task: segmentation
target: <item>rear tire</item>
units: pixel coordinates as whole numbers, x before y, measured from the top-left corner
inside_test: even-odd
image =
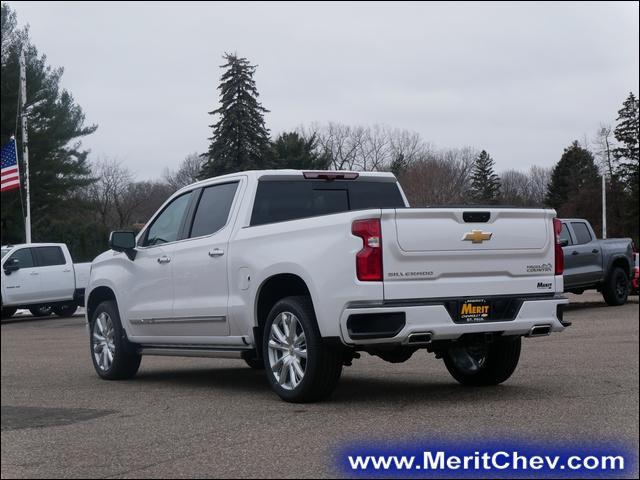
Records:
[[[57,306],[53,307],[53,312],[58,316],[64,318],[73,316],[77,310],[78,306],[74,304],[66,304],[68,305]]]
[[[141,355],[137,353],[136,346],[128,341],[124,329],[122,328],[117,306],[115,301],[109,300],[99,304],[92,316],[90,324],[90,355],[97,374],[102,378],[108,380],[119,380],[130,379],[137,373],[141,360]]]
[[[624,305],[627,301],[630,290],[630,284],[629,279],[623,268],[615,267],[603,285],[602,292],[605,302],[610,306],[617,306]]]
[[[268,380],[273,390],[286,402],[301,403],[318,401],[329,396],[335,388],[342,372],[343,358],[342,352],[323,343],[317,324],[311,299],[305,296],[283,298],[274,306],[269,314],[265,325],[263,339],[263,350],[264,363]]]
[[[518,364],[521,350],[521,337],[505,338],[490,344],[480,345],[467,345],[455,342],[444,355],[444,362],[449,373],[460,383],[467,386],[486,386],[499,384],[507,380],[514,372]]]
[[[42,307],[38,307],[30,308],[29,310],[34,317],[43,317],[51,315],[52,311],[52,307],[50,306],[40,306]]]
[[[6,307],[2,307],[1,312],[1,318],[4,319],[8,319],[12,317],[16,312],[17,308]]]

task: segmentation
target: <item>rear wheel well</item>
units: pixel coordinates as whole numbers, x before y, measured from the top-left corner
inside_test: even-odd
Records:
[[[88,299],[87,304],[87,317],[90,322],[92,317],[99,304],[105,301],[111,300],[115,301],[116,299],[114,292],[108,287],[98,287],[92,291]]]
[[[610,271],[610,274],[616,268],[622,268],[627,276],[630,276],[631,272],[629,262],[624,258],[618,258],[613,261]]]
[[[260,288],[256,305],[256,328],[254,332],[254,339],[256,346],[259,350],[262,342],[262,332],[270,311],[277,302],[283,298],[291,296],[306,296],[310,297],[310,292],[305,282],[299,276],[292,274],[278,274],[267,279]]]

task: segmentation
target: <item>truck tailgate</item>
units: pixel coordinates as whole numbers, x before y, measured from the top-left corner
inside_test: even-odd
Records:
[[[478,209],[466,208],[385,209],[382,216],[384,286],[384,300],[444,298],[552,293],[562,290],[562,285],[556,285],[554,265],[554,237],[552,220],[555,215],[554,210],[499,208]]]

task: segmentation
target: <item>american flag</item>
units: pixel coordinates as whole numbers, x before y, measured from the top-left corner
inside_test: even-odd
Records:
[[[17,161],[16,141],[13,137],[9,142],[2,147],[1,152],[1,186],[0,191],[3,192],[15,189],[20,188],[20,179]]]

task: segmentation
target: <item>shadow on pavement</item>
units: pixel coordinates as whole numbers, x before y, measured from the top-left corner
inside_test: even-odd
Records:
[[[530,399],[543,395],[542,391],[533,386],[525,386],[506,383],[502,385],[491,387],[472,388],[461,386],[453,380],[444,382],[430,379],[426,371],[423,379],[391,378],[382,379],[378,377],[361,376],[343,377],[333,395],[324,402],[332,404],[340,403],[357,404],[385,404],[389,402],[416,403],[449,403],[453,401],[462,405],[466,403],[470,405],[489,400],[507,401],[513,399]],[[151,383],[173,389],[177,387],[190,389],[225,390],[220,393],[250,393],[277,400],[277,396],[272,392],[263,371],[257,371],[246,368],[222,368],[216,369],[182,370],[141,372],[133,381],[142,385]]]

